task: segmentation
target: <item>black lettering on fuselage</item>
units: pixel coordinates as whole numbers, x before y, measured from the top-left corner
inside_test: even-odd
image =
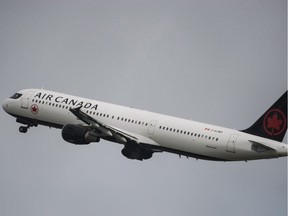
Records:
[[[90,103],[86,103],[84,107],[85,108],[89,108],[93,105]]]
[[[61,103],[65,103],[67,106],[68,102],[68,98],[64,99]]]
[[[78,103],[77,106],[77,107],[82,106],[83,106],[83,101],[82,101]]]
[[[47,100],[52,101],[50,100],[54,97],[53,96],[52,94],[47,94],[49,95],[45,94],[47,93],[43,94],[40,92],[33,97],[35,98],[43,99]]]
[[[55,98],[55,102],[58,102],[59,103],[62,97],[63,98],[62,96],[61,96],[59,96]]]
[[[41,100],[42,99],[44,99],[46,95],[47,94],[42,94]]]
[[[53,100],[57,103],[60,103],[68,105],[76,106],[78,107],[80,106],[86,109],[91,109],[96,111],[98,108],[98,104],[93,104],[89,102],[79,101],[75,99],[65,98],[63,96],[59,96],[55,97],[55,96],[51,94],[44,93],[38,92],[34,97],[34,98],[38,98],[40,99],[52,101],[53,98],[56,98]]]
[[[40,99],[41,99],[41,92],[37,94],[33,97],[35,98],[36,97]]]
[[[98,106],[96,103],[91,109],[97,110]]]
[[[46,100],[52,101],[51,100],[53,96],[54,95],[49,94],[48,96],[47,94]]]
[[[71,99],[69,103],[69,105],[71,105],[75,106],[78,101],[76,99],[76,101],[72,99]]]

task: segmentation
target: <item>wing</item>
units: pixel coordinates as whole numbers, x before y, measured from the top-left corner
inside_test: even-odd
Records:
[[[96,132],[99,137],[110,141],[114,141],[125,145],[125,149],[126,148],[132,151],[133,150],[137,151],[140,150],[136,148],[148,149],[147,146],[149,146],[149,150],[152,150],[151,157],[153,152],[163,152],[156,147],[160,145],[159,144],[153,140],[147,137],[120,129],[106,124],[92,117],[85,113],[80,109],[83,107],[78,107],[76,108],[70,108],[70,111],[79,119],[85,123],[95,132]],[[152,147],[155,146],[155,148]],[[122,152],[123,154],[123,148]]]

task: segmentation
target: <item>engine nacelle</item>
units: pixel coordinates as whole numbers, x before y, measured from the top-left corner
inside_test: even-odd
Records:
[[[125,146],[121,151],[124,156],[130,159],[143,160],[150,159],[152,157],[153,153],[153,152],[147,149],[142,148],[138,147],[134,148],[129,147],[131,148]]]
[[[64,126],[62,130],[62,136],[65,141],[75,144],[82,145],[88,144],[92,142],[99,142],[100,140],[100,138],[94,132],[90,130],[91,129],[82,125],[68,124]]]

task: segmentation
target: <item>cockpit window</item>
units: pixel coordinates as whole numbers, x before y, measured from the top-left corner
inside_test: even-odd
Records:
[[[17,99],[21,97],[23,95],[19,93],[16,93],[9,98],[13,99]]]

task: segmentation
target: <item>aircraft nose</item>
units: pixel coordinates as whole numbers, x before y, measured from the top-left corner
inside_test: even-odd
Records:
[[[2,108],[7,112],[9,105],[8,107],[8,103],[7,99],[5,100],[4,100],[2,104]]]

